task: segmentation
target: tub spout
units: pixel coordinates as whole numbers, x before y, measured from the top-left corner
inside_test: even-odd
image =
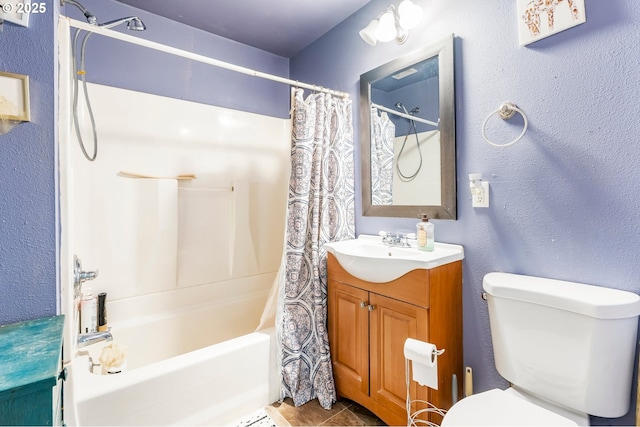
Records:
[[[85,347],[92,344],[103,341],[112,341],[113,339],[111,332],[107,331],[102,332],[88,333],[78,335],[77,343],[79,348]]]

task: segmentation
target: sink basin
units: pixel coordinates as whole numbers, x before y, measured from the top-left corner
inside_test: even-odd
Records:
[[[382,243],[380,236],[361,235],[355,239],[327,243],[323,246],[328,252],[334,255],[342,267],[351,275],[365,281],[376,283],[384,283],[394,280],[415,269],[431,269],[449,263],[464,259],[463,246],[436,242],[434,250],[430,252],[419,250],[415,247],[404,248],[387,246]]]

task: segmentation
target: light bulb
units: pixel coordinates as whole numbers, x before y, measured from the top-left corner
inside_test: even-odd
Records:
[[[377,19],[373,19],[364,29],[362,29],[359,33],[362,39],[370,45],[375,46],[377,42],[376,35],[376,31],[379,25],[379,21]]]
[[[388,42],[392,40],[396,37],[395,18],[392,10],[387,10],[379,19],[379,23],[378,27],[376,31],[376,39],[382,42]]]
[[[410,0],[403,0],[400,4],[398,8],[399,22],[402,27],[406,29],[411,29],[418,25],[421,19],[423,14],[423,10],[420,6],[416,5]]]

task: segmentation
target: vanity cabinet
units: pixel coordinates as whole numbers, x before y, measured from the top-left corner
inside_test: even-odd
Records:
[[[61,383],[62,379],[62,348],[64,316],[57,316],[0,326],[0,425],[39,425],[62,425]]]
[[[460,396],[462,389],[463,361],[462,346],[462,261],[457,261],[434,268],[413,270],[398,279],[384,283],[367,282],[354,277],[344,270],[335,257],[328,253],[328,328],[334,377],[338,396],[350,399],[366,407],[390,425],[407,425],[404,343],[406,339],[411,338],[432,343],[445,351],[438,359],[438,391],[410,381],[411,398],[427,401],[439,408],[448,409]],[[431,422],[440,423],[441,417],[431,413]]]

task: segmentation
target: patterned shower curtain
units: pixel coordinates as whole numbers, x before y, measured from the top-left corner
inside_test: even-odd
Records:
[[[354,201],[354,172],[352,110],[351,100],[337,99],[327,94],[312,94],[303,100],[303,90],[297,89],[294,96],[291,165],[287,217],[284,275],[279,324],[282,355],[282,379],[281,398],[291,397],[297,407],[317,397],[322,407],[329,410],[336,399],[336,395],[329,350],[327,322],[327,286],[326,253],[322,245],[326,242],[353,238],[355,234]]]
[[[373,205],[393,205],[393,199],[392,194],[393,178],[394,143],[395,137],[395,126],[388,116],[386,112],[379,113],[377,108],[371,107],[371,180],[372,202]]]

